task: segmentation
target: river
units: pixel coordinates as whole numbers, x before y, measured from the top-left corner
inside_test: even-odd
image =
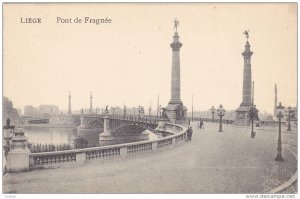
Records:
[[[78,138],[82,138],[88,142],[88,147],[92,147],[99,146],[99,135],[101,132],[101,130],[92,132],[79,133],[76,128],[47,128],[39,127],[41,128],[35,127],[26,127],[25,129],[24,127],[25,135],[28,139],[28,142],[32,144],[43,144],[41,145],[50,144],[58,145],[63,144],[71,144],[73,140]],[[149,131],[147,131],[149,134],[149,140],[157,139],[157,135]]]

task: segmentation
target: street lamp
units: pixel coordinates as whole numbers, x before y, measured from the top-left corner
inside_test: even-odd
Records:
[[[140,106],[140,116],[141,118],[144,117],[145,111],[144,112],[144,107],[142,106]]]
[[[124,121],[126,117],[126,105],[124,105]]]
[[[140,120],[141,116],[141,106],[139,104],[138,109],[138,120]]]
[[[279,106],[277,108],[277,116],[279,120],[279,129],[278,140],[277,155],[275,159],[275,161],[283,161],[282,152],[281,154],[282,149],[281,134],[281,118],[285,117],[284,116],[284,106],[282,106],[281,102],[279,102]]]
[[[251,138],[254,138],[256,133],[255,131],[254,133],[254,119],[257,113],[256,105],[253,105],[250,109],[251,126]]]
[[[212,106],[210,110],[211,110],[212,116],[212,123],[214,123],[214,118],[215,110],[216,110],[214,106]]]
[[[288,123],[288,127],[287,131],[291,131],[291,122],[290,124],[291,114],[292,108],[289,106],[286,111],[288,112],[286,114],[288,118],[287,119]]]
[[[219,127],[219,132],[223,132],[222,129],[222,118],[225,114],[225,110],[222,105],[221,103],[218,109],[217,108],[217,113],[220,118]]]

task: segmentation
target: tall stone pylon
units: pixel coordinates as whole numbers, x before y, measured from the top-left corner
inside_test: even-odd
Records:
[[[184,120],[186,116],[186,108],[184,107],[182,102],[180,98],[180,48],[182,47],[182,43],[179,40],[179,36],[177,30],[177,29],[179,25],[179,22],[176,18],[174,21],[174,28],[175,32],[173,37],[173,41],[170,45],[172,49],[172,62],[171,83],[171,98],[168,104],[167,111],[168,118],[173,122],[177,120]]]
[[[71,97],[70,92],[69,90],[68,103],[68,114],[69,114],[73,113],[71,111]]]
[[[179,41],[179,37],[177,32],[176,31],[173,37],[173,41],[170,46],[171,46],[173,52],[172,57],[172,64],[171,83],[171,99],[169,103],[174,104],[182,104],[182,102],[180,98],[180,49],[182,45],[183,44]]]
[[[250,45],[248,40],[249,36],[249,31],[245,31],[244,34],[245,34],[247,39],[245,47],[244,52],[242,52],[242,55],[244,59],[243,80],[242,102],[239,107],[236,111],[236,118],[235,123],[238,125],[250,125],[250,111],[252,104],[252,84],[251,63],[251,57],[253,53],[250,49]]]

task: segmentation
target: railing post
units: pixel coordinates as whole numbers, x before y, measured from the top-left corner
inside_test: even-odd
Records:
[[[127,156],[127,147],[121,147],[120,150],[120,156],[122,157]]]
[[[152,145],[152,150],[155,151],[157,150],[157,147],[158,143],[157,142],[153,142]]]
[[[86,159],[86,153],[84,152],[82,153],[76,153],[76,163],[82,165],[83,165]]]
[[[173,137],[172,140],[172,145],[175,145],[176,139],[175,141],[175,137]]]

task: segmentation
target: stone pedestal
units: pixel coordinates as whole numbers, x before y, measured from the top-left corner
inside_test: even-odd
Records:
[[[111,134],[110,123],[109,116],[105,116],[104,119],[103,132],[99,134],[99,143],[102,143],[111,139]]]
[[[29,159],[30,151],[27,146],[27,137],[24,136],[24,130],[22,129],[17,129],[14,131],[14,135],[11,141],[10,148],[10,150],[7,157],[7,168],[9,172],[15,172],[28,171],[29,169]]]
[[[28,171],[29,169],[29,156],[30,152],[29,149],[24,149],[26,150],[13,150],[8,153],[7,164],[8,173],[9,172],[15,172]]]
[[[249,126],[250,124],[251,119],[250,116],[250,112],[251,106],[240,106],[236,111],[236,121],[235,119],[234,124],[242,126]]]
[[[186,119],[186,114],[187,110],[186,107],[181,104],[177,104],[169,103],[167,107],[167,113],[168,117],[172,123],[176,123],[180,121],[185,121]]]

